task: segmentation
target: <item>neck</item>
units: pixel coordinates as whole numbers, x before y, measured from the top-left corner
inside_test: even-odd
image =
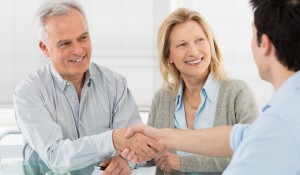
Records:
[[[288,70],[285,66],[284,66],[280,63],[278,62],[277,61],[275,65],[274,63],[273,69],[269,72],[271,72],[269,80],[266,81],[268,81],[273,85],[276,90],[291,76],[296,72]]]
[[[82,87],[83,87],[84,79],[85,79],[84,74],[80,75],[71,77],[64,77],[62,78],[68,81],[72,82],[72,84],[73,84],[75,88],[79,99],[80,99]]]
[[[199,78],[191,77],[183,77],[183,80],[185,84],[185,93],[191,98],[195,100],[196,99],[199,97],[199,94],[205,83],[207,79],[208,75],[208,74],[204,77],[201,78],[197,77]]]

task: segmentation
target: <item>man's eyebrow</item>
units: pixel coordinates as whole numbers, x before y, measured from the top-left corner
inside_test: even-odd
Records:
[[[89,32],[85,32],[79,36],[79,38],[86,35],[89,35]]]
[[[71,41],[70,39],[65,39],[67,40],[60,40],[57,42],[57,46],[58,45],[68,42],[72,42]]]

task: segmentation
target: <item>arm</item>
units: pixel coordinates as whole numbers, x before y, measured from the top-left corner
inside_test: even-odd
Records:
[[[67,138],[64,138],[61,126],[54,122],[46,107],[38,89],[34,87],[28,86],[31,88],[25,89],[17,89],[14,96],[14,102],[15,106],[17,123],[23,135],[29,144],[48,167],[57,172],[66,171],[77,169],[95,163],[100,159],[110,155],[114,150],[111,139],[112,131],[108,131],[98,135],[82,137],[76,140],[71,140]],[[102,143],[108,143],[104,150]]]
[[[196,130],[189,130],[167,129],[169,128],[163,129],[157,129],[149,126],[143,125],[139,125],[131,127],[127,130],[126,137],[131,137],[134,133],[139,132],[144,134],[158,141],[162,145],[166,148],[180,150],[208,156],[221,157],[230,157],[233,153],[229,143],[230,132],[232,127],[230,126],[223,126],[206,129]],[[127,155],[122,153],[123,157]],[[202,145],[198,147],[194,145]]]
[[[277,175],[286,174],[296,174],[299,170],[299,148],[297,144],[297,138],[298,132],[292,129],[291,125],[285,117],[280,118],[275,115],[260,116],[255,123],[245,129],[243,125],[235,125],[231,134],[231,144],[235,152],[230,164],[223,174],[226,175],[240,174],[247,175],[260,174],[258,175],[267,174]],[[295,121],[291,122],[296,126]]]

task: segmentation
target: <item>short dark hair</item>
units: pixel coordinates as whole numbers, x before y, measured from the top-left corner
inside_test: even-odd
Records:
[[[300,70],[300,0],[250,0],[250,4],[252,5],[254,13],[254,23],[256,27],[257,31],[257,39],[259,45],[261,42],[261,38],[262,34],[266,34],[270,39],[274,46],[276,50],[276,56],[280,63],[289,69],[289,70],[296,71]]]

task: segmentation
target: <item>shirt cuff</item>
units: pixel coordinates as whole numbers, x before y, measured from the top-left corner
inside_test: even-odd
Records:
[[[239,145],[243,140],[245,133],[246,129],[248,128],[249,124],[236,124],[232,127],[230,135],[230,143],[231,149],[232,149],[234,153],[235,151],[238,147]]]
[[[112,137],[113,130],[109,130],[109,131],[104,132],[100,134],[93,136],[97,138],[94,139],[95,141],[97,152],[102,153],[100,157],[100,159],[105,159],[111,156],[115,150],[115,148],[113,144]]]

